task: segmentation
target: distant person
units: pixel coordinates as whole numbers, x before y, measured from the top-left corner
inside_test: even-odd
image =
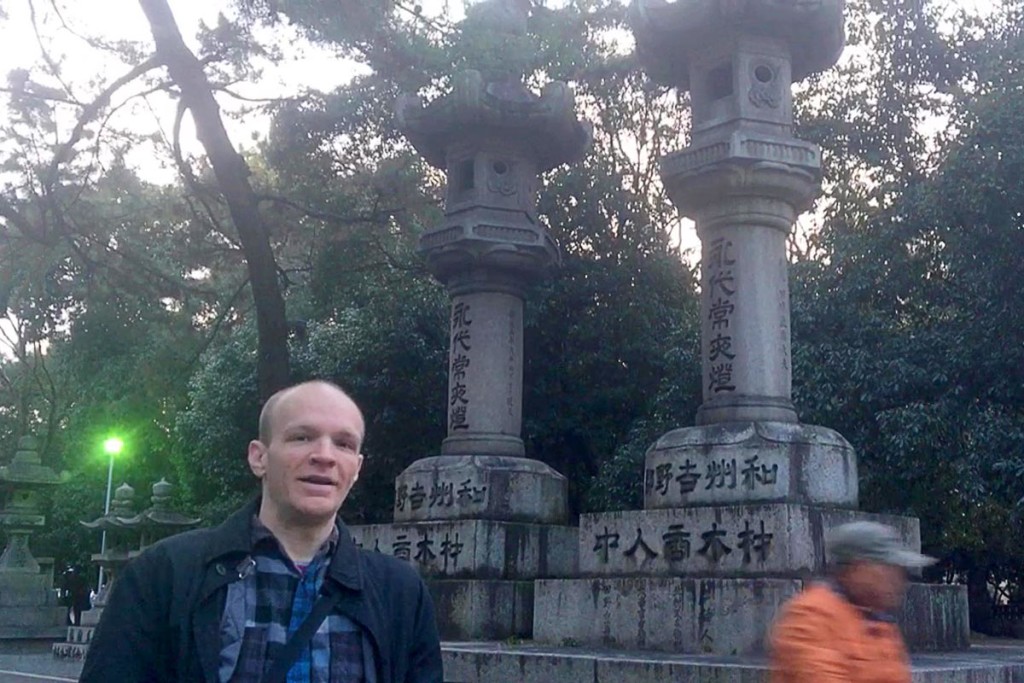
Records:
[[[81,618],[82,612],[91,608],[90,589],[82,573],[72,567],[66,572],[65,587],[71,612],[71,624],[77,626],[81,626]]]
[[[261,496],[216,526],[172,536],[147,549],[118,575],[87,655],[80,681],[86,683],[250,683],[442,683],[441,655],[433,607],[424,583],[409,564],[390,556],[358,548],[336,515],[360,472],[365,423],[358,407],[338,386],[317,380],[288,388],[272,396],[263,407],[259,423],[259,438],[248,445],[248,464],[261,483]]]
[[[910,683],[911,677],[907,651],[894,617],[904,598],[908,570],[933,564],[933,559],[903,548],[894,529],[874,522],[855,522],[835,528],[829,543],[833,570],[828,580],[810,587],[787,603],[773,628],[770,644],[771,683]]]

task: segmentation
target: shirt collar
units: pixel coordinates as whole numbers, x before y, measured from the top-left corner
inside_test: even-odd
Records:
[[[270,529],[259,519],[258,515],[253,515],[251,526],[251,542],[254,553],[270,548],[276,551],[291,564],[295,564],[288,556],[280,542]],[[318,561],[333,556],[339,540],[338,526],[332,526],[331,533],[319,548],[312,559],[308,562],[307,566],[314,564]]]

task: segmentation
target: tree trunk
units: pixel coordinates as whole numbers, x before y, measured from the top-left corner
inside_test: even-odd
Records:
[[[290,382],[288,332],[284,301],[278,277],[276,261],[270,243],[268,232],[259,213],[257,199],[248,179],[250,170],[244,159],[234,148],[224,127],[219,108],[201,63],[186,45],[166,0],[138,0],[149,22],[155,42],[157,58],[166,66],[172,79],[180,90],[183,103],[191,111],[199,139],[204,147],[220,189],[225,198],[245,256],[255,305],[258,336],[258,354],[257,371],[260,394],[264,400]]]

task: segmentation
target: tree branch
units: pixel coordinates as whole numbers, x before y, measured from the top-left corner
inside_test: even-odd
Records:
[[[56,183],[60,165],[69,160],[72,155],[74,146],[78,143],[84,133],[86,126],[94,120],[105,107],[109,105],[111,98],[120,88],[153,69],[159,66],[159,62],[155,57],[151,57],[108,85],[91,103],[85,106],[69,138],[56,152],[49,166],[44,182],[44,187],[48,191],[52,189]]]

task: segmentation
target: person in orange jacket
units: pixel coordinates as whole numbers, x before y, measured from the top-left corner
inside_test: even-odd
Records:
[[[907,570],[930,565],[936,560],[903,548],[894,528],[873,522],[854,522],[836,528],[828,542],[833,570],[827,580],[812,585],[784,606],[770,635],[771,683],[910,683],[911,677],[907,651],[893,614],[902,604],[907,582]]]

